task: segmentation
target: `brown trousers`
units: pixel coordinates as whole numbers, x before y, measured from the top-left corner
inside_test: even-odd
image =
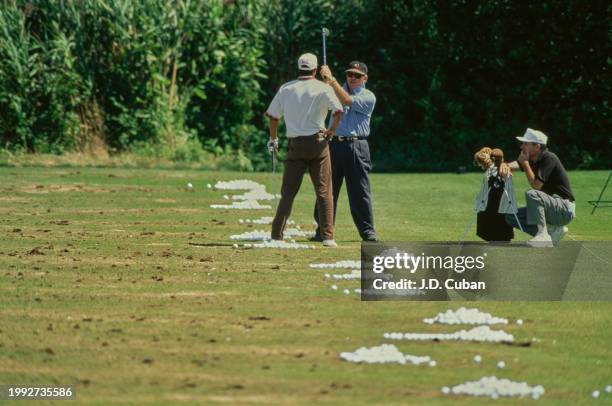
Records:
[[[310,136],[302,136],[289,139],[287,158],[284,162],[285,167],[281,191],[281,196],[272,225],[272,238],[278,240],[282,239],[285,226],[291,212],[294,199],[300,188],[304,175],[307,169],[315,189],[319,211],[319,221],[321,236],[324,240],[333,238],[334,227],[333,222],[333,198],[330,154],[327,140],[322,135],[317,134]]]

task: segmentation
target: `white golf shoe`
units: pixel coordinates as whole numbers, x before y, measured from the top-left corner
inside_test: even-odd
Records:
[[[339,245],[332,239],[327,239],[329,240],[324,240],[322,241],[322,245],[325,247],[336,247]]]
[[[547,233],[549,232],[540,232],[530,240],[527,243],[529,246],[539,248],[546,248],[553,247],[553,242],[551,236]]]
[[[549,226],[548,229],[552,242],[554,246],[558,246],[562,238],[567,234],[568,230],[569,229],[565,226]]]

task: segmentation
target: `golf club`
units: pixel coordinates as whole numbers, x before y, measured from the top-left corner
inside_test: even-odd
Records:
[[[275,174],[276,166],[276,149],[274,148],[271,153],[272,161],[272,173]]]
[[[326,56],[326,37],[329,36],[329,31],[327,28],[323,27],[321,30],[322,36],[322,48],[323,54],[322,52],[323,58],[323,65],[327,65]]]

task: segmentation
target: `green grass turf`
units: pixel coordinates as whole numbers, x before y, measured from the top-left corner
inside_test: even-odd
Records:
[[[67,168],[0,168],[0,383],[77,385],[77,404],[177,404],[183,402],[238,404],[256,403],[265,404],[486,404],[488,399],[443,396],[439,388],[490,375],[546,386],[546,393],[539,403],[551,405],[589,403],[591,391],[612,383],[612,305],[606,302],[508,303],[360,302],[356,295],[346,296],[340,290],[359,287],[356,281],[337,282],[340,291],[332,291],[323,270],[308,269],[308,263],[359,258],[359,239],[351,220],[345,195],[340,200],[336,235],[340,248],[307,250],[251,250],[220,246],[189,245],[211,243],[227,244],[229,235],[269,227],[240,225],[238,220],[272,215],[273,210],[210,210],[212,203],[224,203],[223,192],[207,189],[204,185],[220,180],[248,178],[267,184],[269,192],[278,193],[282,175],[166,170]],[[382,240],[458,240],[472,216],[473,203],[482,175],[474,174],[376,174],[372,176],[376,227]],[[381,334],[392,331],[439,332],[459,329],[452,326],[427,326],[420,320],[462,305],[474,305],[497,316],[525,320],[525,325],[503,327],[520,341],[538,339],[529,349],[498,344],[407,342],[396,342],[401,352],[433,356],[439,366],[359,365],[340,361],[337,353],[385,343]],[[611,240],[612,209],[600,209],[592,217],[587,201],[597,198],[607,172],[571,172],[570,177],[578,202],[578,218],[571,224],[569,237],[578,240]],[[294,206],[293,219],[310,230],[314,193],[307,177]],[[518,175],[515,184],[520,198],[526,187],[525,178]],[[470,361],[476,353],[484,356],[481,366]],[[495,404],[517,404],[518,399],[499,399]],[[497,360],[505,360],[507,369],[496,370]],[[192,194],[184,189],[188,181],[196,186]],[[603,395],[599,401],[612,401],[612,395]],[[473,227],[467,239],[476,239]]]

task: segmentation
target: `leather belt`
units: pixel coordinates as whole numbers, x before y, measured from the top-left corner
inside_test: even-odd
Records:
[[[365,137],[347,136],[335,136],[331,139],[342,142],[345,141],[347,141],[352,142],[356,140],[365,140],[369,137]]]

